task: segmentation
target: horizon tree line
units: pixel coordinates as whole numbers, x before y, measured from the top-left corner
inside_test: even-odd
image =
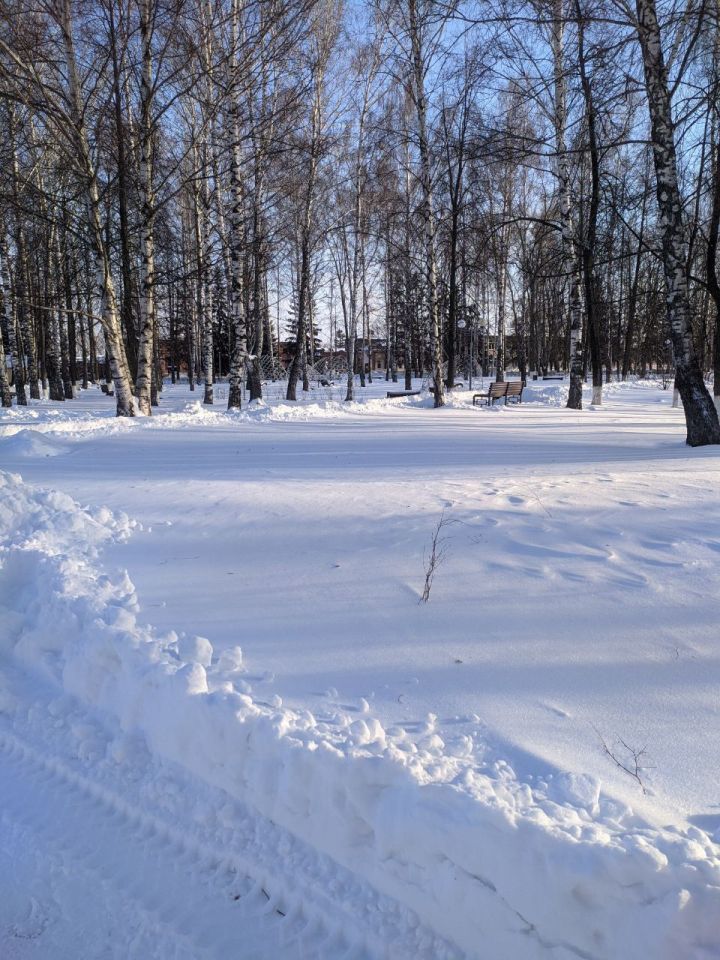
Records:
[[[364,354],[378,336],[384,342],[386,378],[429,374],[437,407],[492,339],[494,376],[560,369],[570,372],[568,407],[582,408],[582,383],[591,376],[594,404],[601,403],[603,382],[672,364],[692,446],[720,442],[720,283],[717,260],[720,219],[720,0],[660,3],[650,0],[505,0],[501,5],[457,0],[375,0],[348,6],[334,0],[6,0],[0,10],[0,398],[4,407],[46,395],[62,402],[99,377],[115,395],[118,416],[150,415],[162,389],[164,356],[174,378],[182,364],[208,404],[215,403],[217,376],[228,377],[228,408],[262,397],[264,371],[286,376],[289,401],[308,389],[322,334],[331,327],[330,350],[344,349],[348,401],[366,377]],[[287,371],[279,370],[282,311],[292,340]]]

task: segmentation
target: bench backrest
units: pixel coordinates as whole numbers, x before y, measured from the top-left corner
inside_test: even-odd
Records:
[[[491,382],[489,390],[489,394],[490,398],[498,398],[503,397],[506,395],[508,388],[508,383],[504,382],[500,383],[496,382]]]
[[[518,396],[522,395],[523,385],[521,381],[508,382],[507,396]]]

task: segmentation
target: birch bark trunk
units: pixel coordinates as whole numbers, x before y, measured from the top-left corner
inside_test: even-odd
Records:
[[[204,403],[212,405],[214,401],[214,331],[213,324],[214,300],[211,279],[211,240],[209,219],[210,201],[210,190],[207,177],[205,177],[201,194],[201,202],[199,228],[199,246],[201,273],[199,280],[202,331],[203,335]]]
[[[219,164],[217,159],[216,128],[215,120],[212,115],[214,90],[212,11],[209,0],[205,0],[201,8],[203,36],[201,46],[201,61],[203,72],[203,96],[202,100],[203,130],[199,147],[193,145],[194,166],[201,176],[201,186],[195,180],[193,185],[195,228],[198,268],[198,304],[202,335],[202,365],[204,373],[204,403],[210,405],[214,403],[214,300],[212,280],[212,239],[210,218],[213,191],[217,197],[218,224],[226,271],[229,277],[230,269],[227,257],[223,202],[219,185]],[[215,189],[211,192],[210,171],[213,177]],[[235,52],[234,47],[231,53],[234,58]],[[234,64],[232,60],[231,75]]]
[[[263,50],[260,83],[260,115],[256,116],[251,97],[250,109],[252,126],[259,131],[253,138],[254,162],[252,249],[253,275],[252,304],[252,327],[253,337],[252,350],[255,356],[249,372],[250,396],[252,400],[262,399],[262,376],[261,357],[272,352],[271,338],[266,344],[267,298],[265,294],[267,281],[265,203],[268,150],[273,137],[275,125],[275,84],[270,91],[268,74],[271,66]],[[272,18],[267,22],[263,21],[263,28],[271,37],[273,29]]]
[[[4,236],[0,248],[0,340],[2,336],[2,328],[7,331],[12,377],[15,388],[17,405],[27,405],[24,381],[22,375],[22,365],[18,355],[15,328],[16,328],[15,314],[11,303],[11,291],[6,272],[7,248]],[[7,370],[3,345],[0,361],[2,368],[0,375],[0,391],[2,395],[2,405],[6,407],[11,406],[11,391],[7,376]]]
[[[408,0],[408,13],[412,51],[414,95],[418,124],[418,143],[420,158],[420,177],[422,192],[422,215],[424,230],[425,260],[430,328],[430,343],[433,373],[434,393],[434,407],[442,407],[445,403],[445,388],[443,374],[443,361],[437,286],[437,272],[435,250],[435,226],[431,171],[427,130],[427,109],[425,87],[425,76],[427,68],[424,57],[421,25],[419,21],[416,0]]]
[[[252,292],[252,332],[253,336],[252,349],[255,358],[250,364],[249,375],[250,400],[262,399],[262,372],[260,361],[263,351],[264,324],[263,288],[264,266],[264,247],[261,205],[262,189],[262,175],[257,169],[258,165],[263,165],[265,161],[259,158],[256,161],[255,185],[253,203],[252,259],[253,263]]]
[[[352,266],[349,271],[349,322],[346,326],[346,348],[348,368],[345,400],[350,403],[354,398],[354,358],[357,335],[357,301],[360,237],[363,212],[364,180],[362,163],[363,159],[365,128],[367,112],[369,104],[369,81],[365,84],[363,101],[358,124],[358,138],[356,146],[354,170],[353,246]],[[347,260],[347,242],[344,234],[345,251]]]
[[[411,201],[409,155],[409,146],[406,146],[406,152],[404,230],[404,301],[403,322],[404,344],[404,368],[405,390],[409,392],[412,388],[413,348],[412,274],[411,249]]]
[[[45,353],[50,400],[57,401],[65,401],[65,392],[63,384],[61,364],[61,334],[60,330],[62,303],[58,284],[56,284],[53,297],[56,302],[50,305],[49,320],[49,327],[47,331]],[[59,236],[57,227],[55,223],[51,224],[48,248],[48,266],[59,280],[61,273],[61,257]]]
[[[153,60],[152,49],[153,19],[152,0],[139,0],[142,59],[141,81],[140,85],[141,113],[139,177],[140,184],[141,206],[140,325],[135,391],[140,413],[150,417],[152,410],[152,378],[155,312],[154,210],[152,120],[153,92]]]
[[[96,283],[100,291],[101,303],[101,321],[105,336],[108,363],[114,383],[118,416],[135,416],[135,408],[130,375],[119,321],[117,300],[104,237],[98,181],[87,137],[72,30],[71,0],[63,0],[59,12],[59,25],[62,33],[70,97],[70,106],[81,174],[83,181],[92,242],[94,247]]]
[[[706,252],[706,269],[708,292],[713,302],[715,315],[713,327],[713,401],[720,415],[720,279],[718,275],[717,264],[718,244],[720,228],[720,104],[717,100],[720,96],[720,0],[715,0],[715,35],[713,47],[711,94],[714,113],[712,126],[711,163],[711,211]]]
[[[597,406],[602,404],[602,368],[600,319],[597,308],[597,283],[595,273],[595,253],[597,233],[597,224],[600,200],[600,166],[595,105],[591,83],[587,70],[585,44],[585,23],[579,0],[574,0],[577,24],[578,61],[587,127],[591,175],[591,188],[586,233],[583,244],[582,261],[587,323],[589,337],[593,379],[592,405]]]
[[[121,73],[121,56],[118,51],[118,40],[114,9],[114,3],[110,3],[107,8],[108,14],[109,45],[112,63],[113,85],[113,109],[115,132],[117,145],[119,234],[121,261],[122,294],[120,309],[121,328],[124,332],[127,348],[127,356],[131,373],[137,373],[137,334],[133,311],[132,271],[130,246],[129,203],[129,194],[128,181],[130,177],[127,156],[125,121],[123,114],[123,83]]]
[[[567,86],[564,57],[565,14],[563,0],[555,0],[553,19],[552,42],[554,69],[554,108],[555,142],[563,258],[563,267],[567,283],[566,305],[569,317],[570,337],[570,382],[567,408],[582,410],[583,350],[583,330],[579,278],[575,253],[574,232],[571,205],[569,160],[566,147],[567,105]]]
[[[210,405],[214,403],[214,331],[213,326],[214,302],[211,278],[212,243],[210,223],[211,194],[208,173],[208,144],[204,133],[199,146],[193,145],[193,166],[195,174],[192,184],[193,212],[193,224],[197,270],[196,293],[195,301],[197,306],[202,338],[201,349],[204,378],[204,403]],[[197,179],[198,171],[200,178],[200,185]]]
[[[228,410],[242,408],[242,387],[248,355],[247,342],[247,325],[243,289],[244,276],[241,256],[244,243],[243,218],[243,198],[240,139],[240,68],[238,51],[239,35],[239,0],[232,0],[231,43],[229,106],[230,133],[232,140],[230,155],[230,181],[231,203],[229,217],[231,288],[230,294],[231,320],[234,338],[229,373]]]
[[[621,376],[624,382],[627,378],[630,368],[637,313],[638,294],[643,251],[647,202],[647,194],[643,193],[640,224],[637,240],[637,247],[629,293],[626,328],[623,351],[622,369]]]
[[[307,358],[307,331],[306,327],[307,309],[310,293],[310,247],[313,210],[319,151],[322,111],[322,92],[324,76],[324,64],[321,60],[314,68],[314,88],[311,118],[310,160],[301,227],[301,259],[299,280],[296,348],[289,374],[286,400],[297,400],[297,384],[303,372],[304,388],[307,380],[306,368]]]
[[[9,344],[13,343],[10,337],[7,311],[6,296],[6,289],[3,281],[0,279],[0,284],[3,288],[0,292],[0,406],[8,408],[12,406],[12,396],[7,373],[6,359],[3,338],[3,334],[7,329]],[[0,264],[0,278],[3,275],[3,269],[1,261]]]
[[[65,304],[64,314],[65,320],[64,327],[63,352],[63,374],[66,399],[72,399],[77,381],[77,332],[76,315],[73,306],[73,289],[72,262],[70,254],[70,238],[67,226],[67,212],[64,208],[62,222],[62,285]]]
[[[28,302],[28,269],[27,250],[21,213],[19,169],[15,136],[16,121],[14,108],[10,108],[8,116],[12,156],[12,191],[15,214],[14,227],[14,236],[17,256],[15,279],[17,331],[16,336],[16,345],[24,347],[24,357],[20,351],[16,356],[16,398],[19,405],[26,405],[24,359],[27,364],[27,378],[31,399],[40,399],[37,347],[34,325]]]
[[[651,135],[655,170],[659,223],[662,235],[662,256],[666,287],[667,310],[676,367],[676,383],[684,408],[687,431],[687,444],[697,446],[720,443],[720,428],[717,411],[705,386],[693,343],[687,273],[688,251],[682,213],[682,205],[678,177],[671,103],[655,0],[636,0],[637,28],[641,49],[651,125]]]

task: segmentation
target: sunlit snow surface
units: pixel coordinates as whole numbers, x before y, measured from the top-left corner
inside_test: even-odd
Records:
[[[423,397],[386,401],[384,380],[344,405],[340,388],[320,390],[293,406],[271,385],[269,400],[237,414],[203,406],[185,387],[166,387],[158,416],[117,421],[112,401],[93,389],[66,405],[43,403],[0,413],[0,469],[23,475],[0,486],[0,642],[5,674],[0,732],[13,750],[0,766],[7,799],[0,859],[17,860],[24,825],[12,811],[18,739],[38,750],[47,722],[60,729],[53,751],[93,780],[118,768],[113,798],[157,775],[155,764],[174,764],[200,820],[217,816],[207,788],[242,806],[221,824],[202,823],[211,838],[256,815],[321,857],[319,889],[340,887],[300,949],[296,927],[273,956],[421,956],[442,956],[443,943],[421,946],[432,931],[456,945],[448,955],[492,960],[584,956],[613,960],[720,956],[720,867],[712,837],[720,838],[717,620],[720,540],[718,450],[686,448],[682,414],[655,382],[608,386],[602,408],[566,412],[563,384],[533,385],[521,407],[476,409],[463,391],[439,412]],[[8,867],[0,881],[0,931],[11,957],[72,956],[71,904],[85,896],[81,872],[44,904],[32,841],[17,873],[29,887],[24,901]],[[173,930],[130,949],[115,925],[106,936],[117,951],[88,956],[200,956],[183,941],[178,947]],[[443,514],[446,559],[437,571],[428,604],[419,603],[431,533]],[[333,908],[350,882],[362,885],[346,941],[333,941]],[[374,890],[399,912],[390,934],[378,930]],[[414,940],[405,907],[419,914],[428,929]],[[604,753],[603,744],[633,771],[638,750],[640,784]],[[273,851],[245,865],[251,880]],[[144,761],[120,748],[130,735]],[[227,956],[211,937],[209,956]],[[245,929],[258,927],[249,909]],[[307,860],[298,852],[288,871]]]

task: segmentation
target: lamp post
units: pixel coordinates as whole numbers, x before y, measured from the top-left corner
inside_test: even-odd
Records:
[[[465,319],[461,317],[457,321],[457,329],[464,330],[467,326]],[[471,363],[471,359],[469,357],[468,362],[468,374],[469,386],[472,387],[471,371],[470,367]]]
[[[482,340],[482,348],[481,367],[483,382],[484,384],[484,377],[488,364],[488,341],[489,327],[483,324],[480,328],[480,333]]]

